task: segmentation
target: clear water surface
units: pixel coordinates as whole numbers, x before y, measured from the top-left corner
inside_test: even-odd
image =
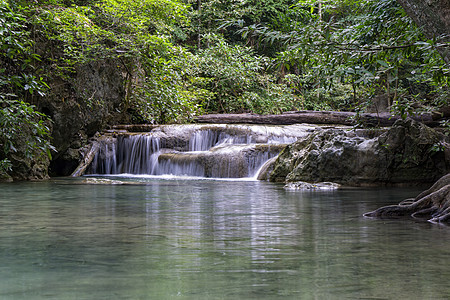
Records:
[[[281,185],[254,181],[231,181],[136,178],[127,180],[140,185],[83,185],[83,178],[65,178],[41,182],[0,184],[0,299],[448,299],[450,295],[450,229],[414,220],[375,220],[362,217],[364,212],[417,195],[418,189],[360,189],[314,192],[285,190]]]

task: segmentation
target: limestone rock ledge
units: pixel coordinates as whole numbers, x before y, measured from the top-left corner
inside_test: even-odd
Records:
[[[413,184],[433,182],[449,172],[450,160],[450,149],[447,137],[443,134],[420,123],[412,120],[399,120],[389,129],[374,139],[356,135],[354,131],[331,129],[323,130],[303,138],[285,148],[279,155],[269,176],[269,180],[275,182],[295,182],[299,181],[312,182],[333,182],[345,185],[360,186],[380,185]]]

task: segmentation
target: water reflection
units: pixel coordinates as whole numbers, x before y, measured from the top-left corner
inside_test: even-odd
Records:
[[[286,191],[281,186],[262,182],[234,182],[218,181],[148,180],[142,185],[79,185],[80,179],[63,179],[50,182],[0,185],[0,239],[0,299],[208,299],[251,298],[342,299],[375,298],[386,299],[444,299],[450,292],[447,282],[450,276],[446,263],[450,253],[450,230],[426,223],[400,220],[379,221],[362,218],[362,213],[385,204],[397,202],[418,192],[398,189],[312,192]]]

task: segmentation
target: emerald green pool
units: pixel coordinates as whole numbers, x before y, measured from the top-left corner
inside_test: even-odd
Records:
[[[405,198],[417,196],[419,189],[354,189],[334,191],[287,191],[281,185],[255,181],[186,180],[179,178],[160,179],[151,177],[138,177],[123,179],[132,185],[83,184],[84,178],[64,178],[41,182],[0,184],[0,299],[447,299],[450,295],[450,228],[412,220],[378,220],[363,218],[362,214],[383,205],[397,203]]]

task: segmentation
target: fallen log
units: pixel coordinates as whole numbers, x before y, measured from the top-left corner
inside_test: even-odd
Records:
[[[98,152],[100,148],[100,144],[98,141],[94,140],[95,141],[92,141],[85,153],[83,158],[82,161],[77,168],[71,175],[73,177],[78,177],[84,175],[85,172],[87,168],[92,162]]]
[[[365,126],[374,127],[374,126],[383,127],[391,126],[394,122],[401,118],[388,113],[364,113],[358,114],[354,112],[326,111],[295,111],[281,114],[262,115],[249,113],[237,114],[210,114],[198,116],[195,120],[198,123],[233,124],[241,123],[252,124],[287,125],[302,123],[317,124],[327,124],[350,125],[360,124]],[[440,122],[430,113],[425,114],[410,116],[413,119],[429,126],[437,126]]]

